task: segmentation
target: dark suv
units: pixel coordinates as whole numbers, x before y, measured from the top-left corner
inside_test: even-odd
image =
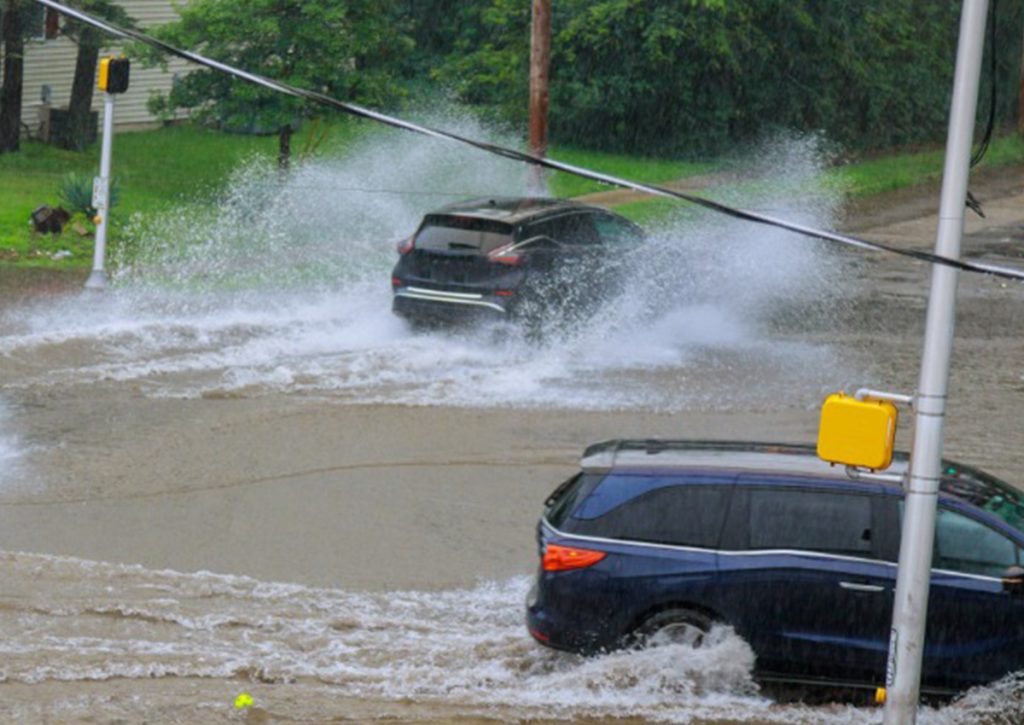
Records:
[[[527,605],[528,631],[543,645],[589,654],[659,638],[699,645],[712,622],[727,623],[750,644],[757,657],[756,674],[763,680],[876,688],[884,682],[904,497],[898,486],[849,480],[843,471],[817,459],[813,448],[793,445],[652,440],[606,442],[586,449],[581,472],[551,494],[538,528],[541,566]],[[1024,592],[1021,580],[1024,514],[1021,494],[995,477],[948,461],[940,493],[921,690],[930,694],[950,694],[1024,668]],[[896,472],[906,471],[906,456],[894,463]]]
[[[642,230],[631,222],[603,209],[571,201],[542,198],[488,198],[453,204],[426,215],[414,235],[398,245],[399,259],[392,272],[393,312],[414,322],[454,321],[483,317],[540,320],[590,311],[620,280],[622,254],[644,238]]]

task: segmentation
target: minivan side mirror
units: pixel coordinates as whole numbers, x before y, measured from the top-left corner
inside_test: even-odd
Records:
[[[1004,592],[1017,596],[1024,595],[1024,568],[1017,566],[1009,566],[1002,576],[1002,587]]]

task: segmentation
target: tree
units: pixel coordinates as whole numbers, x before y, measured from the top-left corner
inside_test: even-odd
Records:
[[[22,105],[23,68],[25,20],[27,1],[23,0],[7,0],[3,7],[0,36],[3,42],[4,54],[3,84],[0,90],[0,153],[18,151],[20,147],[20,124]]]
[[[73,83],[70,98],[66,132],[58,141],[60,146],[73,150],[82,150],[87,144],[91,110],[95,86],[97,65],[100,51],[109,41],[109,36],[91,26],[70,19],[63,25],[63,32],[78,45]],[[71,5],[90,14],[110,21],[123,27],[134,26],[134,21],[121,6],[109,0],[79,0]]]
[[[919,3],[896,0],[861,0],[856,3],[814,0],[559,0],[553,3],[550,125],[551,140],[607,150],[704,156],[725,152],[776,128],[818,132],[850,149],[873,149],[932,142],[944,138],[961,2],[953,0]],[[434,76],[454,89],[461,100],[502,121],[526,124],[529,4],[521,0],[484,0],[459,7],[455,41],[442,43],[418,31],[442,57],[434,59]],[[1024,4],[999,3],[997,20],[998,120],[1013,121],[1022,63],[1020,28],[1024,18]],[[423,19],[431,7],[443,7],[444,0],[409,0],[414,19]]]
[[[390,24],[390,1],[361,0],[194,0],[181,8],[181,21],[158,28],[155,34],[172,44],[193,50],[216,60],[300,87],[316,90],[345,100],[378,106],[388,103],[400,94],[393,72],[413,42]],[[279,164],[285,169],[289,163],[291,134],[298,119],[313,114],[316,107],[206,68],[186,74],[164,98],[158,97],[150,107],[165,112],[175,108],[192,109],[193,117],[232,131],[277,132],[279,139]]]

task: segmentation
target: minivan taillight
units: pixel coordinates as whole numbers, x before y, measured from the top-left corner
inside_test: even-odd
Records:
[[[585,568],[593,565],[601,561],[607,556],[606,552],[563,546],[549,543],[545,548],[542,558],[542,570],[551,572]]]
[[[494,250],[488,254],[489,261],[510,266],[517,266],[521,264],[525,261],[525,257],[521,254],[511,249],[512,245],[506,245]]]
[[[412,251],[414,247],[414,237],[408,237],[410,238],[400,241],[397,245],[397,251],[399,255],[405,255]]]

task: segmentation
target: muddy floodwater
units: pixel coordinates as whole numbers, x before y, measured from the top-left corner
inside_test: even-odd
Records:
[[[185,251],[163,251],[101,293],[80,292],[80,277],[18,270],[0,273],[0,718],[12,722],[317,722],[331,720],[421,722],[549,721],[853,723],[881,721],[878,709],[844,704],[811,705],[773,702],[751,678],[754,656],[743,641],[724,628],[698,653],[666,648],[586,659],[544,650],[530,639],[523,624],[524,600],[537,559],[534,530],[544,497],[570,473],[587,443],[624,435],[813,442],[820,402],[828,392],[865,386],[912,394],[917,379],[929,274],[927,266],[895,256],[848,250],[703,216],[680,218],[655,231],[628,287],[593,320],[559,329],[538,342],[506,327],[418,334],[390,315],[388,278],[394,243],[436,199],[385,208],[338,233],[338,246],[318,246],[275,279],[261,270],[282,263],[270,247],[241,249],[214,231]],[[961,278],[946,453],[1024,487],[1024,285],[964,274]],[[764,206],[814,223],[844,225],[865,237],[909,247],[931,248],[936,228],[928,194],[842,216],[834,199],[809,208]],[[1024,181],[1006,174],[982,196],[987,218],[969,220],[966,256],[1024,267]],[[926,723],[1020,722],[1024,717],[1024,688],[1011,679],[923,713]],[[252,694],[253,708],[234,710],[240,692]],[[906,416],[899,437],[905,447],[912,423]]]

